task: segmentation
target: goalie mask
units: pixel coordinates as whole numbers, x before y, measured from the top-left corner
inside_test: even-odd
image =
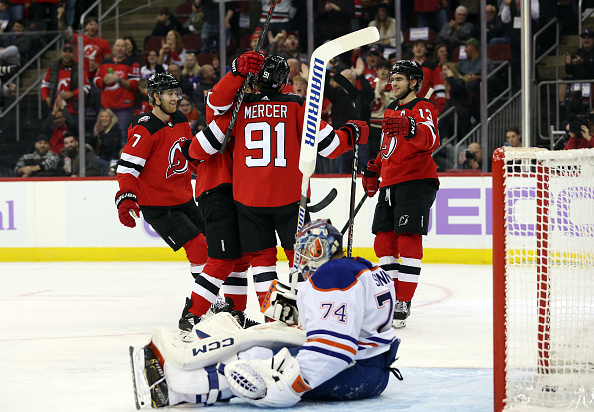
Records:
[[[169,90],[176,89],[177,93],[177,100],[181,100],[182,96],[182,93],[179,82],[175,77],[170,74],[162,73],[154,73],[147,81],[147,93],[149,97],[149,103],[154,104],[154,98],[153,93],[157,93],[159,99],[163,91]]]
[[[303,228],[297,235],[295,246],[294,266],[304,279],[308,279],[319,267],[331,259],[335,252],[342,250],[342,235],[331,223],[329,219],[319,219],[306,224]]]

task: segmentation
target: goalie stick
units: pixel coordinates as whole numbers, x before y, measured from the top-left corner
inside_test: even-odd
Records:
[[[309,180],[315,169],[318,143],[317,138],[320,126],[321,108],[325,83],[326,67],[332,58],[353,49],[379,40],[379,32],[376,27],[368,27],[340,37],[324,44],[316,49],[311,55],[307,90],[307,94],[299,162],[299,169],[303,175],[302,180],[298,219],[296,234],[300,232],[304,225],[309,184]],[[291,278],[291,291],[295,291],[298,276],[294,272]]]
[[[347,251],[347,257],[352,257],[353,232],[354,226],[354,212],[355,206],[356,184],[358,161],[358,143],[354,141],[353,146],[352,174],[351,187],[351,193],[349,207],[349,220],[348,225],[349,231]],[[334,80],[343,87],[347,93],[354,101],[356,113],[356,119],[360,121],[361,101],[361,97],[357,88],[341,74],[334,74]]]
[[[327,65],[332,58],[353,49],[379,40],[379,33],[376,27],[368,27],[340,37],[324,44],[316,49],[311,56],[303,130],[299,162],[299,169],[303,175],[302,180],[297,229],[296,234],[303,228],[307,202],[307,196],[309,185],[309,180],[315,169],[318,142],[316,137],[319,133],[321,110]]]
[[[241,89],[230,120],[230,123],[225,133],[225,136],[219,151],[222,155],[223,154],[229,141],[231,132],[236,122],[239,110],[245,95],[248,86],[252,81],[255,75],[249,71]],[[261,34],[255,49],[255,52],[260,52],[265,37],[267,33],[273,12],[278,0],[272,0],[266,19],[263,26]]]

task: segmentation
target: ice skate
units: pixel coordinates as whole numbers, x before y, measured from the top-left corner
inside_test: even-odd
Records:
[[[190,298],[186,298],[186,302],[180,319],[178,323],[179,330],[190,332],[194,326],[202,320],[202,317],[193,314],[188,310],[191,308],[192,302]]]
[[[406,320],[410,314],[411,301],[398,301],[397,299],[395,306],[394,314],[393,319],[393,325],[392,325],[394,329],[398,329],[406,327]]]
[[[136,406],[137,410],[149,406],[156,408],[168,406],[168,389],[163,371],[158,361],[150,347],[146,347],[135,349],[132,345],[129,349]]]
[[[243,311],[232,309],[234,304],[233,299],[226,297],[224,300],[224,305],[212,306],[211,309],[214,313],[225,312],[229,312],[235,319],[241,327],[245,329],[259,324],[260,323],[247,317]]]

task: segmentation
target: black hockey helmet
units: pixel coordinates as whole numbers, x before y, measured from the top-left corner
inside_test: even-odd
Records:
[[[418,80],[414,89],[415,91],[419,89],[422,81],[423,81],[423,70],[419,63],[409,60],[400,60],[395,63],[392,67],[390,71],[390,76],[397,74],[402,74],[406,76],[410,80]]]
[[[178,93],[178,100],[180,100],[182,96],[181,90],[179,82],[175,77],[170,74],[164,73],[153,73],[147,81],[147,93],[149,97],[149,102],[154,101],[153,93],[157,93],[159,96],[164,91],[173,89],[177,89]]]
[[[271,89],[275,91],[280,92],[287,83],[288,81],[290,69],[285,59],[279,56],[270,56],[266,57],[261,70],[256,79],[256,83],[262,86],[265,86],[265,90],[259,90],[264,91],[267,89]]]

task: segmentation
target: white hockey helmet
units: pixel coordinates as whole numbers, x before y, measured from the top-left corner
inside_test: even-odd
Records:
[[[318,219],[305,225],[297,235],[295,245],[294,266],[304,279],[308,279],[319,267],[331,259],[335,252],[342,250],[342,235],[331,223],[329,219]]]

